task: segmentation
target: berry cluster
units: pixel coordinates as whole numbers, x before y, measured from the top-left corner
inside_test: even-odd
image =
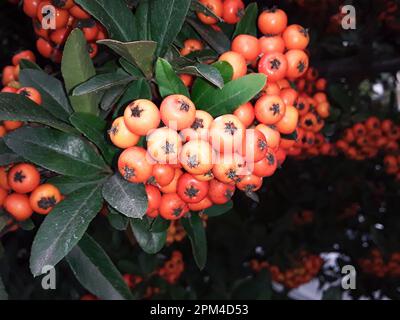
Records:
[[[218,17],[226,23],[231,24],[236,24],[240,19],[244,13],[245,6],[242,0],[199,0],[200,4],[201,3],[211,11]],[[197,15],[200,21],[205,24],[210,25],[218,30],[219,27],[216,25],[219,19],[210,15],[206,14],[202,12],[198,12]]]
[[[24,0],[23,5],[23,10],[25,14],[32,18],[34,30],[38,38],[36,44],[38,52],[44,57],[50,59],[56,63],[60,63],[62,58],[62,50],[69,33],[75,28],[80,28],[88,42],[88,52],[92,58],[96,56],[98,51],[97,40],[101,40],[107,38],[105,28],[91,17],[91,15],[84,10],[72,0]],[[50,18],[54,18],[54,29],[43,28],[43,22]]]
[[[254,272],[259,272],[263,269],[267,269],[271,274],[272,280],[282,284],[289,289],[293,289],[298,287],[310,281],[318,274],[320,270],[323,265],[324,261],[321,257],[305,252],[301,252],[295,262],[293,267],[285,270],[281,270],[278,266],[270,264],[266,261],[260,262],[257,260],[250,260],[250,267]]]
[[[13,65],[10,65],[3,68],[2,79],[3,88],[0,92],[5,93],[10,93],[23,95],[28,98],[35,102],[36,104],[41,105],[42,101],[41,95],[35,88],[31,87],[22,87],[18,81],[19,80],[20,64],[20,60],[27,60],[35,62],[36,58],[33,52],[29,50],[25,50],[18,53],[13,56],[12,61]],[[19,121],[8,120],[0,122],[0,138],[6,135],[8,131],[12,131],[22,126],[23,122]]]
[[[335,146],[337,150],[349,158],[355,160],[362,160],[374,158],[381,153],[384,154],[384,164],[387,174],[396,176],[400,180],[400,174],[399,170],[400,166],[399,150],[400,128],[398,125],[394,124],[392,120],[388,119],[381,120],[371,115],[366,121],[354,124],[352,127],[345,130],[343,136],[336,142]]]
[[[383,253],[378,249],[372,249],[370,252],[369,257],[359,259],[358,263],[361,269],[364,273],[373,275],[379,278],[388,277],[400,277],[400,252],[395,252],[390,254],[386,260],[385,259]]]
[[[297,99],[294,103],[299,113],[299,125],[297,131],[297,140],[293,147],[288,151],[288,155],[302,157],[313,157],[321,154],[326,155],[330,153],[331,149],[328,142],[321,132],[325,125],[325,121],[330,115],[330,104],[325,92],[327,84],[325,78],[318,78],[318,71],[311,67],[306,74],[295,82],[298,93]]]
[[[47,215],[63,198],[58,188],[49,183],[41,184],[41,180],[40,173],[36,167],[28,163],[21,163],[12,166],[4,167],[0,167],[0,207],[2,207],[17,221],[23,221],[29,219],[34,212],[43,215]]]

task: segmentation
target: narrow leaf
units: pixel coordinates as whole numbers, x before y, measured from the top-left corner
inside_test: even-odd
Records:
[[[67,40],[64,48],[61,69],[67,92],[70,93],[76,86],[85,82],[94,76],[95,76],[96,72],[92,61],[87,50],[87,43],[82,31],[78,29],[72,31]],[[70,98],[74,111],[79,112],[84,112],[97,114],[98,110],[97,106],[98,98],[94,93],[81,96],[71,96]]]
[[[25,69],[20,71],[19,79],[22,85],[26,87],[33,87],[39,91],[41,95],[42,99],[42,107],[44,108],[57,118],[64,121],[68,121],[68,118],[72,111],[68,98],[64,90],[62,82],[40,70],[29,69]]]
[[[246,7],[245,12],[243,16],[237,24],[236,27],[233,37],[236,37],[237,35],[244,34],[248,34],[253,36],[257,36],[257,26],[258,8],[257,3],[251,3]]]
[[[158,44],[156,52],[156,56],[163,57],[170,45],[176,37],[181,29],[187,15],[192,0],[150,0],[150,10],[151,40],[155,41]]]
[[[73,247],[77,244],[84,234],[90,223],[102,207],[101,184],[94,186],[89,186],[81,189],[71,194],[54,208],[41,225],[36,235],[31,249],[30,266],[33,276],[41,275],[43,266],[49,265],[54,266],[68,254]]]
[[[17,154],[30,161],[49,170],[65,175],[83,177],[109,171],[109,169],[102,159],[96,152],[94,148],[80,137],[74,135],[61,132],[48,128],[38,128],[24,127],[8,134],[5,138],[6,145]]]
[[[97,42],[101,44],[105,45],[111,49],[116,53],[125,59],[139,68],[147,78],[150,78],[152,74],[154,55],[156,49],[157,43],[150,41],[123,42],[115,40],[110,39],[106,39]]]
[[[88,235],[86,233],[76,246],[71,251],[67,256],[67,260],[75,276],[84,287],[98,298],[106,300],[127,300],[134,299],[128,287],[124,281],[121,274],[117,269],[107,254],[95,240]]]
[[[117,71],[117,72],[101,74],[93,77],[86,82],[81,84],[76,87],[72,92],[73,96],[80,96],[91,93],[97,93],[112,88],[116,86],[120,86],[128,83],[134,79],[133,77],[127,74]]]
[[[137,184],[131,183],[125,180],[117,173],[110,178],[105,184],[103,190],[103,197],[114,209],[128,217],[133,218],[142,218],[145,214],[148,204],[147,195],[143,184]]]
[[[266,76],[263,74],[250,74],[240,78],[229,82],[221,89],[210,90],[205,97],[204,94],[201,98],[197,98],[194,102],[197,106],[201,106],[202,109],[207,111],[214,116],[217,116],[228,113],[232,113],[237,107],[249,101],[261,91],[265,85],[266,81]]]
[[[189,97],[189,92],[187,88],[182,81],[176,74],[171,65],[164,59],[158,58],[156,65],[156,79],[159,89],[159,91],[162,97],[165,97],[169,95],[176,94],[181,94]]]
[[[106,28],[110,37],[111,38],[122,41],[131,41],[137,39],[137,33],[135,21],[135,17],[132,12],[128,8],[124,0],[75,0],[75,2],[81,6],[95,18],[103,24]]]
[[[204,24],[198,20],[193,18],[187,18],[188,23],[192,26],[209,45],[220,54],[230,50],[231,44],[229,38],[221,31],[217,31],[213,29],[213,28],[209,26]]]
[[[107,122],[97,116],[91,114],[83,113],[75,113],[70,117],[70,121],[74,126],[80,132],[97,146],[100,150],[107,163],[111,163],[114,157],[119,150],[112,145],[111,145],[106,138],[107,126]]]
[[[0,93],[0,119],[5,120],[13,120],[33,122],[45,125],[67,132],[71,132],[75,131],[72,127],[63,122],[56,118],[51,114],[47,111],[36,104],[28,98],[21,95],[10,93]]]
[[[146,253],[150,254],[154,254],[158,252],[162,249],[165,244],[167,235],[167,231],[157,232],[151,231],[151,225],[147,219],[147,218],[141,220],[139,219],[131,219],[130,224],[133,233],[140,246]]]
[[[200,270],[204,269],[206,264],[207,256],[207,242],[205,230],[202,219],[195,213],[191,213],[190,217],[181,220],[182,225],[187,233],[187,234],[190,239],[193,253],[196,263]]]

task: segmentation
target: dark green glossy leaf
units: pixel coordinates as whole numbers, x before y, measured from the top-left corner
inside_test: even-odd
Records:
[[[187,66],[179,70],[179,73],[184,73],[192,75],[206,79],[206,80],[219,88],[222,88],[224,84],[224,81],[219,71],[215,67],[205,64],[196,64],[192,66]]]
[[[204,24],[198,20],[193,18],[187,18],[188,23],[192,26],[209,45],[220,54],[230,50],[231,44],[229,38],[221,31],[217,31],[213,29],[213,28],[209,26]]]
[[[121,177],[119,173],[117,173],[109,178],[105,184],[103,190],[103,194],[104,198],[114,209],[128,217],[133,218],[142,218],[145,214],[148,204],[147,195],[143,184],[137,184],[131,183],[125,180]]]
[[[171,221],[164,219],[159,215],[157,218],[153,219],[153,220],[151,223],[151,231],[154,232],[159,232],[166,231],[169,227],[171,223]]]
[[[192,87],[192,92],[191,96],[193,101],[200,100],[207,96],[212,92],[216,91],[218,89],[207,81],[201,78],[197,78],[194,83]],[[220,73],[225,84],[231,81],[233,73],[233,69],[231,65],[224,61],[218,61],[220,62],[213,63],[212,66],[217,69]]]
[[[151,35],[150,11],[150,2],[153,0],[141,0],[136,10],[135,14],[137,25],[138,35],[138,39],[141,40],[152,40]]]
[[[57,176],[46,180],[57,187],[63,195],[68,195],[78,190],[88,186],[94,186],[98,185],[102,183],[107,179],[107,175],[98,175],[91,177],[81,177],[61,176]]]
[[[42,70],[35,62],[25,59],[21,59],[19,65],[21,70],[28,69]]]
[[[118,60],[122,68],[127,72],[136,78],[140,78],[144,76],[143,75],[141,71],[136,66],[129,62],[124,58],[121,58]]]
[[[147,78],[150,78],[153,72],[153,68],[154,54],[156,49],[157,43],[150,41],[121,42],[116,40],[109,39],[98,41],[98,43],[105,45],[122,57],[139,68]]]
[[[10,149],[9,149],[5,143],[3,138],[1,138],[0,141],[0,166],[2,166],[22,161],[23,158],[18,155],[15,153]]]
[[[40,107],[28,98],[22,95],[18,95],[11,93],[0,93],[0,119],[5,120],[13,120],[33,122],[43,124],[67,132],[71,132],[75,131],[74,129],[65,123],[56,118],[51,114],[43,108]]]
[[[136,81],[134,81],[130,84],[129,85],[123,95],[118,102],[117,106],[114,112],[113,117],[114,118],[120,115],[121,109],[123,107],[127,104],[135,100],[140,98],[143,99],[152,99],[151,90],[149,83],[144,79],[140,79]]]
[[[159,232],[155,232],[151,231],[151,225],[146,217],[143,219],[131,219],[130,224],[132,231],[139,245],[146,253],[150,254],[154,254],[160,251],[164,246],[166,241],[167,233],[166,231]]]
[[[100,150],[107,163],[111,163],[118,150],[106,140],[107,126],[107,122],[97,116],[91,114],[83,113],[75,113],[70,117],[70,121],[74,126],[80,132],[97,146]]]
[[[72,113],[72,109],[70,105],[66,94],[64,90],[62,82],[55,78],[49,75],[42,71],[30,69],[26,69],[20,71],[19,79],[23,87],[33,87],[39,91],[41,95],[42,99],[42,107],[44,108],[57,118],[64,121],[68,121],[68,116]]]
[[[181,94],[190,97],[189,92],[187,88],[182,81],[177,75],[170,64],[164,59],[158,58],[156,65],[156,79],[161,96],[164,97],[174,94]]]
[[[244,34],[248,34],[253,36],[257,36],[257,28],[258,8],[257,3],[251,3],[246,7],[245,12],[243,16],[237,24],[236,27],[233,37],[236,37],[237,35]]]
[[[78,29],[74,29],[69,36],[64,47],[61,69],[68,95],[77,86],[85,82],[96,75],[96,72],[94,66],[87,49],[87,43],[82,31]],[[98,108],[97,106],[98,98],[94,93],[81,96],[71,96],[70,99],[74,111],[98,114]]]
[[[197,213],[191,213],[189,217],[181,219],[182,226],[183,226],[187,234],[190,239],[193,253],[196,263],[200,270],[204,269],[206,264],[207,256],[207,242],[205,230],[202,220]]]
[[[192,100],[198,100],[205,96],[210,92],[217,89],[217,88],[206,81],[203,79],[199,78],[195,80],[195,81],[192,88]],[[223,80],[224,84],[225,84],[232,80],[233,70],[232,66],[228,63],[224,61],[219,61],[212,64],[212,66],[218,70]]]
[[[100,108],[104,111],[111,111],[111,110],[122,96],[124,93],[127,87],[126,85],[122,85],[114,87],[113,87],[105,91],[100,104]]]
[[[129,219],[124,215],[123,215],[115,210],[113,208],[109,207],[109,211],[107,215],[107,218],[111,226],[115,229],[121,231],[125,231],[127,228],[129,223]]]
[[[94,148],[80,137],[74,135],[61,132],[48,128],[38,128],[24,127],[8,134],[5,138],[5,142],[11,150],[28,160],[38,165],[55,172],[65,175],[83,177],[109,171],[109,169],[102,159],[96,152]]]
[[[77,86],[72,92],[73,96],[80,96],[91,93],[96,93],[118,86],[124,85],[135,79],[133,77],[123,72],[116,71],[118,72],[101,74],[93,77],[87,81]]]
[[[235,80],[233,80],[228,83],[221,89],[210,89],[206,96],[202,96],[194,100],[194,102],[197,106],[201,106],[201,109],[208,111],[211,115],[216,116],[233,112],[237,107],[249,101],[263,89],[266,83],[266,76],[263,74],[250,74]]]
[[[106,300],[121,300],[132,299],[133,297],[121,274],[117,269],[107,254],[95,240],[88,235],[86,233],[76,246],[71,251],[67,256],[67,260],[75,276],[84,287],[98,298]]]
[[[84,234],[90,223],[100,210],[103,204],[101,193],[102,183],[95,186],[87,186],[69,195],[66,199],[59,203],[45,219],[41,225],[36,235],[32,245],[30,263],[31,272],[35,276],[40,275],[44,266],[49,265],[55,266],[58,262],[62,260],[79,241]]]
[[[215,14],[215,13],[202,3],[197,0],[192,0],[190,9],[193,11],[197,12],[196,13],[200,12],[204,14],[209,17],[212,17],[216,19],[220,22],[223,22],[223,19]]]
[[[150,14],[151,40],[157,42],[157,48],[156,55],[163,57],[168,48],[178,34],[184,22],[192,0],[150,0],[150,8],[149,10]]]
[[[220,216],[230,211],[233,207],[233,203],[234,202],[230,201],[228,203],[221,205],[215,205],[205,210],[204,213],[210,217],[215,217]]]
[[[122,0],[76,0],[75,2],[80,5],[95,18],[103,24],[106,28],[110,37],[110,38],[122,41],[131,41],[137,39],[137,33],[135,21],[135,17],[131,11],[127,7],[126,3]]]

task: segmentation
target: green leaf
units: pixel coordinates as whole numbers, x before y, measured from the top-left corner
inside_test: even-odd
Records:
[[[113,117],[114,118],[118,116],[120,112],[122,107],[123,107],[128,103],[140,98],[143,99],[147,99],[151,100],[152,99],[151,90],[149,83],[144,79],[140,79],[132,82],[127,88],[125,92],[121,98],[118,102],[117,106],[114,112]]]
[[[21,70],[28,69],[42,70],[35,62],[25,59],[21,59],[19,65]]]
[[[206,264],[207,256],[207,242],[205,230],[202,219],[195,213],[191,213],[190,217],[181,219],[182,226],[183,226],[187,234],[190,239],[191,244],[193,253],[196,263],[200,270],[203,270]]]
[[[136,66],[129,62],[124,58],[121,58],[118,60],[122,68],[127,72],[136,78],[140,78],[144,76],[143,75],[142,73]]]
[[[82,285],[84,287],[98,298],[105,300],[128,300],[133,299],[133,297],[121,274],[117,269],[107,254],[95,240],[86,234],[85,234],[76,246],[71,251],[67,257],[67,261],[71,268],[75,276]]]
[[[68,195],[65,200],[59,203],[45,219],[41,225],[36,235],[32,245],[30,261],[30,268],[33,275],[36,276],[40,275],[44,266],[49,265],[55,266],[60,261],[64,258],[79,241],[86,231],[90,223],[100,210],[103,204],[102,200],[101,191],[102,183],[95,186],[88,186]]]
[[[215,14],[215,13],[202,3],[197,0],[192,0],[190,9],[193,11],[198,12],[200,12],[206,15],[207,16],[212,17],[218,20],[218,22],[223,22],[223,19]]]
[[[243,16],[237,24],[236,27],[233,37],[236,37],[237,35],[244,34],[248,34],[253,36],[257,36],[257,26],[258,8],[257,3],[251,3],[246,7],[245,12]]]
[[[109,211],[107,215],[107,218],[111,226],[115,229],[121,231],[125,231],[127,228],[129,223],[129,219],[124,215],[123,215],[115,210],[113,208],[109,207]]]
[[[80,96],[85,95],[91,93],[97,93],[112,88],[116,86],[120,86],[128,83],[134,79],[133,77],[127,74],[116,71],[118,72],[108,73],[97,75],[88,80],[88,81],[81,84],[76,87],[75,88],[72,93],[73,96]]]
[[[104,111],[110,111],[115,105],[124,93],[127,87],[127,86],[123,85],[119,86],[113,87],[105,91],[101,101],[100,108]]]
[[[62,82],[40,70],[29,69],[25,69],[20,71],[19,79],[23,87],[33,87],[39,91],[41,95],[42,99],[42,107],[44,108],[57,118],[64,121],[68,121],[68,116],[72,113],[72,109],[70,105],[66,94],[64,90]]]
[[[1,278],[0,276],[0,300],[8,300],[8,295],[6,291],[5,287]]]
[[[8,134],[5,138],[5,142],[10,149],[24,158],[38,165],[55,172],[65,175],[83,177],[109,171],[109,169],[93,147],[81,138],[75,135],[63,133],[49,128],[39,128],[23,127]]]
[[[146,217],[143,219],[131,219],[130,224],[132,231],[139,245],[146,253],[150,254],[154,254],[160,251],[164,246],[166,241],[167,233],[166,231],[159,232],[155,232],[151,231],[151,225]]]
[[[161,96],[164,97],[174,94],[181,94],[190,97],[189,92],[187,88],[182,81],[177,75],[170,64],[164,59],[158,58],[156,65],[156,79],[159,89]]]
[[[16,154],[10,149],[7,146],[4,141],[5,140],[1,138],[0,141],[0,166],[2,166],[14,163],[19,162],[23,160],[23,158]]]
[[[222,31],[218,31],[214,30],[211,26],[204,24],[198,20],[193,18],[187,18],[188,23],[192,26],[209,45],[220,54],[230,50],[231,44],[230,40]]]
[[[70,132],[76,131],[64,122],[60,121],[47,111],[43,108],[34,103],[33,101],[23,95],[19,95],[11,93],[0,93],[0,120],[11,120],[26,121],[38,123],[46,125],[63,131]]]
[[[205,97],[206,97],[212,92],[216,91],[218,89],[207,81],[201,78],[197,78],[194,83],[192,87],[192,92],[191,96],[193,101],[200,100]],[[231,65],[224,61],[220,61],[212,64],[213,67],[217,69],[220,73],[225,84],[231,81],[233,73],[233,69]]]
[[[143,184],[137,184],[131,183],[123,179],[117,172],[116,174],[109,178],[105,184],[103,190],[103,197],[114,209],[128,217],[133,218],[142,218],[145,214],[148,204],[147,195]]]
[[[219,71],[215,67],[205,64],[196,64],[192,66],[187,66],[180,69],[178,73],[184,73],[192,75],[206,79],[206,80],[221,89],[224,85],[224,81]]]
[[[149,229],[153,232],[160,232],[168,230],[169,226],[171,225],[171,221],[164,219],[159,215],[157,218],[153,219],[153,221],[151,223],[151,229]]]
[[[107,177],[106,175],[97,175],[92,177],[78,177],[62,176],[58,176],[48,179],[47,182],[52,184],[56,186],[60,191],[64,195],[68,195],[78,190],[88,186],[95,186],[104,182]]]
[[[79,131],[99,148],[107,163],[111,163],[114,157],[118,151],[118,149],[108,143],[105,137],[107,130],[107,122],[97,116],[91,114],[83,113],[75,113],[70,117],[70,121],[74,126]]]
[[[138,39],[141,40],[152,40],[151,37],[151,33],[150,12],[150,2],[153,0],[143,0],[141,1],[140,1],[135,13],[135,14],[137,25],[136,27],[138,31]]]
[[[110,38],[122,41],[131,41],[137,39],[137,33],[135,21],[135,17],[131,11],[123,0],[76,0],[75,2],[80,5],[95,18],[103,24],[106,28]]]
[[[249,101],[261,91],[265,85],[266,81],[266,76],[263,74],[250,74],[235,80],[233,80],[228,83],[221,89],[208,90],[207,96],[204,95],[198,98],[193,101],[196,105],[201,107],[201,109],[205,110],[215,117],[224,114],[231,113],[239,106]]]
[[[150,6],[149,10],[150,14],[151,40],[157,42],[158,46],[157,45],[156,55],[160,57],[164,56],[168,48],[180,31],[184,22],[192,0],[150,0]]]
[[[205,210],[204,213],[205,214],[210,217],[215,217],[220,216],[230,211],[233,207],[233,203],[234,202],[230,201],[228,203],[221,205],[214,205],[211,207]]]
[[[36,228],[35,227],[35,226],[32,220],[30,219],[29,219],[22,221],[18,222],[19,227],[21,227],[21,229],[26,231],[30,231]]]
[[[157,43],[150,41],[121,42],[116,40],[109,39],[98,41],[97,43],[105,45],[111,49],[116,53],[125,59],[139,68],[147,78],[151,78],[153,72],[153,68],[154,54],[156,49]]]
[[[74,29],[69,36],[64,47],[61,69],[68,95],[76,86],[85,82],[97,74],[96,73],[94,66],[87,49],[87,43],[82,31],[78,29]],[[98,98],[94,93],[81,96],[71,96],[70,100],[75,112],[84,112],[97,114],[98,112],[97,104]]]

